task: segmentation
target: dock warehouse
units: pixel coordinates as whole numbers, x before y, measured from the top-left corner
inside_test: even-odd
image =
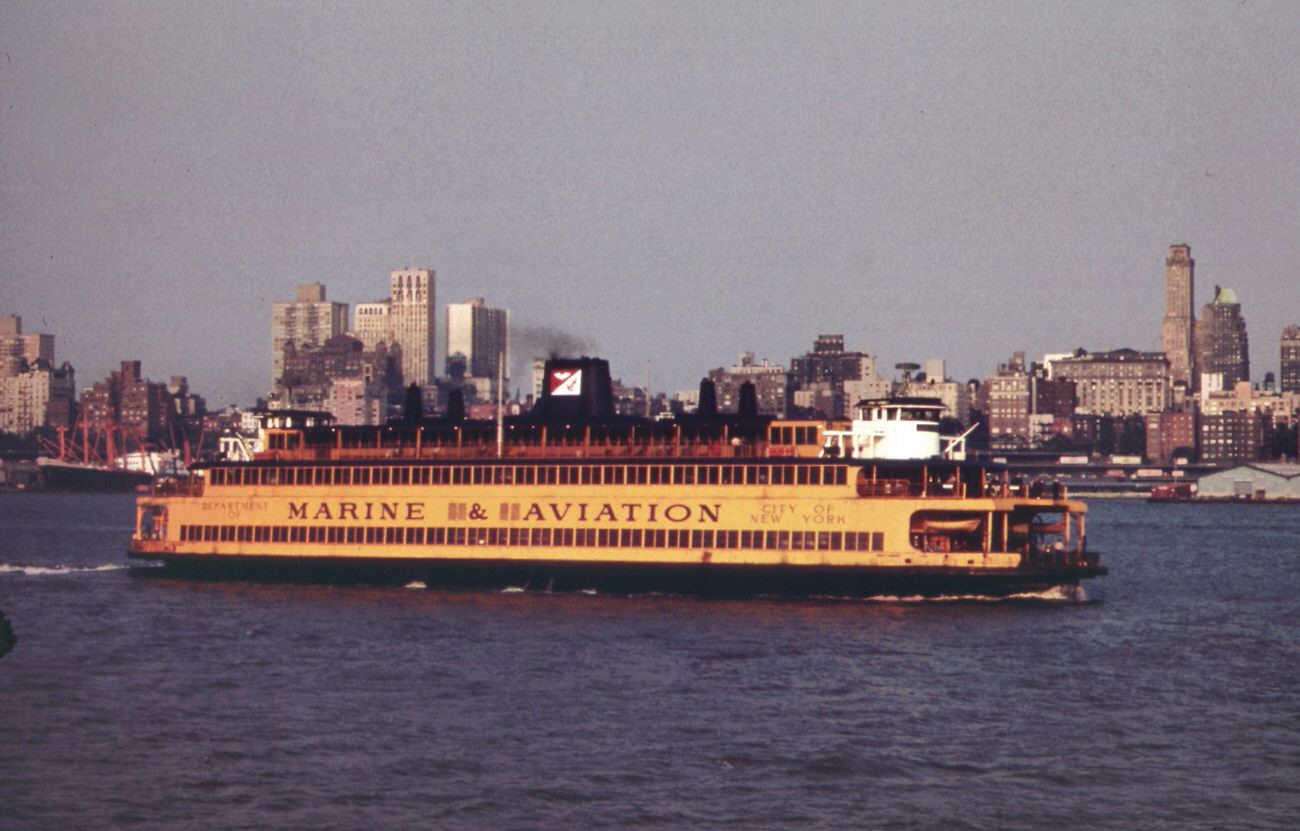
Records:
[[[1197,493],[1199,497],[1270,499],[1300,499],[1300,463],[1261,463],[1243,465],[1201,477],[1198,482]]]

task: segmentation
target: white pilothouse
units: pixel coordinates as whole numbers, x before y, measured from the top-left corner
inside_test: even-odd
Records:
[[[940,434],[940,422],[946,407],[941,401],[928,398],[869,399],[858,404],[849,430],[825,431],[822,456],[861,459],[920,459],[939,458],[959,460],[965,458],[965,441],[974,427],[955,437],[945,437]]]

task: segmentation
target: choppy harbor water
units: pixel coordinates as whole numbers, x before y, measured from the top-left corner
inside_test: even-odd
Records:
[[[0,495],[0,608],[18,640],[0,660],[0,828],[117,828],[931,828],[1294,828],[1300,808],[1300,511],[1293,506],[1196,506],[1094,501],[1088,530],[1113,573],[1088,585],[1086,603],[737,601],[175,581],[134,574],[123,557],[134,511],[129,496]]]

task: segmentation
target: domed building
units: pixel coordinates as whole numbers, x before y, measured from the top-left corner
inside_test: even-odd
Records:
[[[1216,286],[1214,299],[1203,307],[1195,331],[1198,372],[1203,376],[1217,374],[1222,375],[1222,389],[1231,390],[1238,381],[1250,381],[1248,341],[1245,319],[1241,316],[1241,303],[1232,289]]]

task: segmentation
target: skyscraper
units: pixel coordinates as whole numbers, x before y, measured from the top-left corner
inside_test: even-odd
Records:
[[[466,303],[447,305],[446,342],[446,358],[450,375],[453,356],[459,354],[465,361],[465,375],[490,378],[495,382],[500,369],[509,378],[509,359],[508,310],[485,306],[484,298],[470,298]]]
[[[416,383],[422,386],[432,384],[435,378],[435,334],[436,328],[435,305],[435,271],[428,269],[403,269],[391,271],[389,320],[394,339],[401,350],[401,366],[404,385]]]
[[[375,301],[356,303],[353,310],[353,329],[351,334],[362,342],[366,350],[373,350],[381,343],[391,347],[394,341],[391,322],[391,304],[388,299]]]
[[[1162,348],[1168,358],[1171,384],[1182,383],[1189,390],[1194,388],[1196,380],[1194,333],[1194,261],[1191,256],[1189,244],[1181,243],[1171,245],[1166,260],[1166,311],[1162,326]]]
[[[1281,367],[1280,392],[1285,393],[1291,392],[1300,393],[1300,326],[1292,325],[1284,329],[1281,338]]]
[[[1216,286],[1214,299],[1203,307],[1196,327],[1197,363],[1198,371],[1203,376],[1217,374],[1222,374],[1222,389],[1231,390],[1238,381],[1250,381],[1248,341],[1245,321],[1241,314],[1241,306],[1233,290]]]
[[[272,313],[272,370],[271,389],[277,385],[284,371],[284,349],[287,344],[292,343],[297,347],[321,345],[331,337],[344,333],[348,323],[348,304],[326,301],[326,287],[320,283],[298,284],[295,302],[274,302]]]

